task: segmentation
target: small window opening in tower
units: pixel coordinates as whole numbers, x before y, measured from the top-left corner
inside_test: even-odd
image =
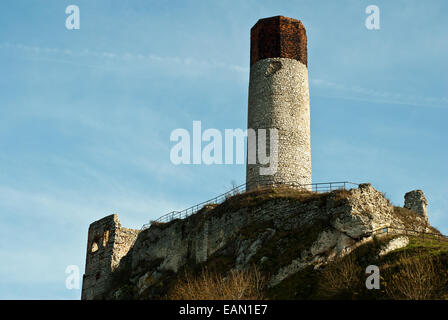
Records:
[[[98,246],[97,242],[94,241],[91,246],[91,252],[93,253],[97,251],[98,251]]]
[[[272,61],[268,66],[265,73],[265,77],[267,77],[271,76],[281,69],[282,67],[282,63],[279,61]]]
[[[98,281],[101,275],[99,271],[96,275],[96,280]]]
[[[106,247],[108,243],[109,237],[109,230],[107,230],[104,232],[103,239],[103,247]]]

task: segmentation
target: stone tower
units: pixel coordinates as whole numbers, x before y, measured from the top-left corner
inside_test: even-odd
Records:
[[[102,299],[104,293],[107,289],[111,274],[118,266],[121,259],[129,250],[138,236],[139,230],[135,230],[122,227],[117,215],[115,214],[103,218],[91,224],[89,228],[86,259],[85,273],[83,277],[82,292],[82,300]]]
[[[269,175],[260,174],[260,168],[267,166],[258,162],[258,151],[259,145],[248,146],[248,151],[256,149],[257,153],[257,160],[256,164],[247,163],[246,172],[246,181],[250,188],[258,184],[274,183],[279,184],[286,183],[311,184],[310,110],[309,105],[309,90],[307,64],[307,42],[306,31],[301,21],[281,16],[276,16],[259,20],[251,29],[250,74],[248,110],[248,129],[255,129],[258,133],[257,141],[260,133],[257,129],[267,129],[276,128],[278,133],[278,163],[276,172]],[[269,152],[270,136],[266,130],[267,152]]]
[[[428,202],[422,190],[412,190],[414,191],[407,192],[404,197],[405,198],[404,207],[417,213],[421,216],[426,220],[428,220],[428,216],[426,206],[427,208]]]

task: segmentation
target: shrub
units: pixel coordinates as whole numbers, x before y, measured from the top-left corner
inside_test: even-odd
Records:
[[[321,280],[319,284],[319,289],[320,293],[323,298],[332,298],[343,299],[354,298],[358,293],[358,291],[362,283],[361,276],[363,274],[363,270],[357,263],[352,253],[350,255],[337,259],[326,266],[322,274]]]
[[[265,280],[255,268],[253,270],[245,271],[238,271],[232,270],[229,275],[225,277],[219,274],[203,269],[201,273],[198,277],[194,277],[186,273],[184,278],[176,283],[166,298],[172,300],[260,300],[264,299],[263,291],[265,284]]]
[[[438,259],[434,257],[422,256],[409,257],[406,253],[403,253],[398,260],[399,271],[391,275],[390,279],[386,288],[386,292],[391,299],[402,300],[421,300],[434,299],[438,297],[442,291],[446,282],[445,275],[439,272],[439,271],[444,269],[440,268]]]

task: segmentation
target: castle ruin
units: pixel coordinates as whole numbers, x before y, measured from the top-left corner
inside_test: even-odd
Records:
[[[427,210],[426,208],[428,204],[428,202],[422,190],[412,190],[414,191],[407,192],[404,197],[405,198],[404,207],[415,212],[416,212],[425,219],[428,220]]]
[[[138,235],[139,231],[122,227],[117,215],[113,214],[103,218],[91,224],[89,228],[87,246],[85,273],[83,277],[82,294],[81,298],[84,300],[101,299],[103,294],[107,289],[107,285],[111,274],[118,266],[122,257],[129,251]]]
[[[177,272],[178,267],[189,258],[202,263],[219,250],[249,222],[250,213],[260,219],[274,219],[286,229],[302,227],[306,219],[297,219],[297,211],[313,220],[322,217],[332,218],[333,231],[324,230],[310,249],[311,255],[317,256],[332,250],[341,250],[354,243],[356,239],[369,236],[373,230],[390,224],[393,208],[390,202],[368,184],[364,184],[348,192],[354,205],[339,207],[337,201],[329,200],[325,210],[312,203],[308,206],[296,202],[294,209],[289,200],[272,203],[266,202],[260,210],[254,211],[244,209],[235,211],[227,217],[217,216],[213,224],[206,219],[200,223],[192,219],[184,219],[164,230],[156,225],[148,233],[122,227],[117,215],[110,215],[91,224],[88,233],[85,273],[83,279],[82,300],[102,299],[106,297],[113,273],[118,268],[121,259],[129,253],[134,255],[134,262],[158,261],[166,269]],[[248,129],[269,129],[274,128],[278,130],[278,169],[273,175],[261,175],[259,169],[267,164],[247,164],[246,173],[247,190],[255,185],[293,183],[304,185],[311,184],[310,108],[307,63],[307,40],[305,28],[299,20],[277,16],[259,20],[251,30],[250,77],[248,107]],[[416,212],[427,220],[426,206],[428,202],[421,190],[415,190],[405,195],[405,207]],[[149,272],[138,279],[136,287],[142,287],[159,276],[157,272]],[[289,274],[298,270],[294,263],[280,270],[276,279],[282,280]],[[275,230],[269,228],[260,236],[269,240]],[[201,208],[203,214],[213,210],[212,206]],[[378,212],[370,215],[369,210],[376,207]],[[246,258],[236,259],[238,263],[250,260]],[[359,219],[360,215],[368,215],[367,219]],[[251,245],[251,250],[262,246]],[[268,134],[267,140],[268,148],[270,143]],[[398,219],[396,225],[403,225]],[[258,153],[258,143],[254,147]],[[242,253],[250,249],[242,248]],[[345,219],[339,217],[343,212]]]

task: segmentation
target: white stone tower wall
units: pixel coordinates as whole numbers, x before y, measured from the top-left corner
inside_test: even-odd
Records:
[[[278,165],[277,172],[269,176],[260,175],[260,166],[266,166],[259,164],[247,164],[246,181],[258,181],[280,183],[296,182],[302,184],[311,184],[311,155],[310,132],[310,115],[308,73],[306,66],[298,60],[286,58],[267,58],[257,62],[251,67],[250,76],[248,112],[248,128],[256,129],[263,128],[276,128],[278,132]]]

